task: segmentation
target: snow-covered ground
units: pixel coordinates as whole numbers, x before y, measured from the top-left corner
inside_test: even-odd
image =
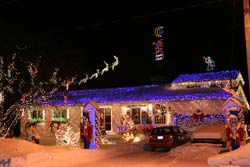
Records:
[[[127,166],[134,167],[150,167],[155,166],[159,167],[163,166],[168,167],[182,167],[186,166],[201,167],[219,167],[231,166],[249,167],[250,157],[250,144],[231,152],[220,154],[219,153],[223,148],[214,144],[210,144],[186,143],[186,144],[175,148],[168,152],[148,152],[143,150],[143,146],[147,140],[143,140],[139,142],[125,141],[122,143],[117,142],[112,144],[103,145],[100,149],[89,150],[81,148],[73,148],[58,146],[48,146],[35,144],[21,139],[9,138],[0,138],[0,166],[21,167],[29,167],[33,166],[42,167],[46,166],[49,167],[63,166],[68,167],[85,166],[92,167],[96,166],[111,167],[123,167]],[[119,141],[123,141],[121,138]]]
[[[238,167],[250,167],[250,143],[249,143],[244,146],[240,148],[233,151],[227,152],[222,154],[218,154],[208,157],[208,165],[209,167],[220,166],[228,166],[233,167],[231,166]]]

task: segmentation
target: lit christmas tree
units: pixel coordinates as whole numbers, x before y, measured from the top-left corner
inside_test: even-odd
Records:
[[[65,123],[67,124],[63,124],[59,127],[58,131],[57,129],[55,133],[56,139],[56,145],[62,146],[79,147],[80,147],[79,139],[80,139],[79,133],[74,133],[72,129],[73,128],[71,124]]]

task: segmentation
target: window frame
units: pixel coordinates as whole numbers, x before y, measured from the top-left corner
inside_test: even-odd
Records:
[[[37,123],[43,122],[45,119],[45,110],[41,110],[35,109],[36,110],[31,109],[33,110],[29,110],[29,118],[28,118],[30,122]]]
[[[113,126],[112,121],[112,106],[103,106],[99,107],[100,111],[100,116],[101,118],[103,113],[103,122],[101,126],[104,126],[105,131],[110,132],[111,132],[113,128],[111,127]],[[107,112],[109,112],[111,113],[107,115]],[[107,119],[110,121],[107,123]],[[109,128],[107,128],[107,125],[109,125]],[[105,111],[108,110],[110,111]],[[106,117],[110,117],[108,118]]]
[[[55,122],[59,122],[63,123],[68,121],[69,117],[69,114],[70,110],[68,109],[63,109],[59,110],[53,110],[52,113],[52,121]]]
[[[167,122],[167,117],[166,104],[164,103],[157,103],[153,104],[153,109],[154,123],[157,124],[166,124]]]

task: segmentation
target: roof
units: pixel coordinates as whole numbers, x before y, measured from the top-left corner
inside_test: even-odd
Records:
[[[191,74],[182,74],[177,77],[177,79],[176,77],[172,83],[189,82],[197,82],[212,81],[225,80],[229,80],[236,79],[240,73],[240,71],[238,70],[230,70],[232,71],[227,70],[226,71],[214,72],[199,73]]]
[[[97,103],[121,103],[143,101],[157,102],[162,101],[182,101],[187,100],[210,99],[217,99],[217,100],[230,98],[232,95],[221,88],[200,88],[178,89],[172,89],[166,85],[145,85],[143,86],[116,88],[96,89],[88,90],[70,91],[65,93],[61,92],[56,93],[48,100],[48,104],[55,105],[64,105],[64,95],[68,96],[67,105],[84,104],[88,103],[90,101],[94,101]]]

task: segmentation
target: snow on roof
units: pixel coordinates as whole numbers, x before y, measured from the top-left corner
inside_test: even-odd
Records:
[[[94,101],[97,103],[123,103],[127,102],[148,101],[154,102],[161,101],[182,101],[187,100],[210,99],[228,99],[232,95],[221,88],[200,88],[178,89],[173,89],[169,88],[164,85],[145,85],[143,86],[129,87],[117,88],[95,89],[90,90],[70,91],[65,94],[64,92],[60,92],[56,93],[48,100],[48,104],[55,105],[64,105],[64,95],[67,95],[67,105],[84,104],[88,103],[90,101]]]
[[[236,79],[240,72],[239,70],[230,70],[232,71],[225,70],[227,71],[213,72],[200,73],[190,74],[183,74],[179,75],[176,79],[174,79],[173,83],[188,82],[199,82],[210,81],[227,80]]]

